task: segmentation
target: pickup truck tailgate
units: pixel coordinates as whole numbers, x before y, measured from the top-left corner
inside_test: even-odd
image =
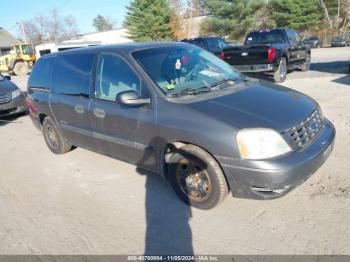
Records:
[[[269,45],[253,45],[249,46],[237,46],[231,47],[224,49],[224,60],[228,63],[232,65],[247,65],[268,64],[272,62],[268,60],[268,51],[270,47]]]

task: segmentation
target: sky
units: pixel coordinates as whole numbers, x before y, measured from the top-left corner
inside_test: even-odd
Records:
[[[71,15],[75,17],[78,27],[80,33],[85,33],[94,32],[95,30],[92,25],[92,21],[98,14],[111,17],[118,27],[121,27],[126,11],[125,6],[129,4],[131,0],[21,0],[9,1],[1,0],[1,5],[0,26],[8,30],[15,35],[19,37],[20,31],[15,22],[19,22],[29,20],[39,13],[44,14],[55,8],[59,10],[62,16]]]

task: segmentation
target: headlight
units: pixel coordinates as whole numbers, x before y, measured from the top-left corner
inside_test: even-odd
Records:
[[[280,134],[271,129],[256,128],[258,129],[244,129],[238,132],[236,138],[240,153],[241,157],[245,159],[266,159],[271,158],[282,155],[291,151],[292,150]]]
[[[12,99],[13,99],[21,95],[21,91],[20,90],[16,90],[12,92]]]

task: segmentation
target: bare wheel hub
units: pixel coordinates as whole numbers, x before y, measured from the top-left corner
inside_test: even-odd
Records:
[[[210,178],[207,169],[201,164],[196,161],[184,158],[179,161],[177,170],[176,174],[176,178],[178,185],[183,193],[185,193],[190,199],[198,201],[204,201],[209,198],[212,188]]]
[[[51,125],[47,125],[46,128],[46,137],[49,144],[53,149],[58,149],[59,145],[58,138],[56,133],[54,129]]]

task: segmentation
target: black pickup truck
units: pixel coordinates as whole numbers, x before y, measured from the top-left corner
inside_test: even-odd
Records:
[[[246,37],[244,46],[232,46],[228,47],[223,50],[223,59],[241,72],[266,72],[273,73],[274,80],[277,82],[283,82],[286,78],[288,70],[299,69],[303,71],[309,71],[311,55],[310,46],[304,44],[302,39],[296,31],[290,29],[280,28],[282,29],[263,30],[249,33]]]
[[[223,54],[223,49],[227,47],[229,47],[229,45],[223,38],[219,37],[198,37],[196,38],[184,39],[180,42],[185,42],[196,45],[222,58]]]

